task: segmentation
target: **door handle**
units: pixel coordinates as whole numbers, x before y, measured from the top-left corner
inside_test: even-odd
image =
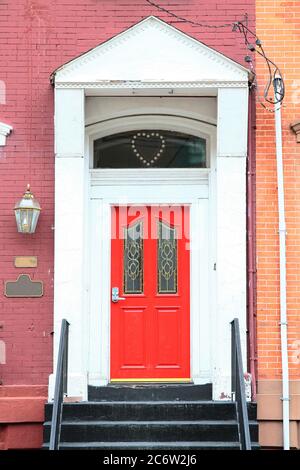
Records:
[[[123,297],[119,297],[119,288],[117,287],[112,287],[112,302],[115,303],[116,303],[121,300],[125,300],[127,299]]]

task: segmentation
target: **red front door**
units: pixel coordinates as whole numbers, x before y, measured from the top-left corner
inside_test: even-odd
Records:
[[[189,235],[189,206],[169,206],[127,207],[112,207],[111,276],[112,299],[111,304],[111,380],[127,380],[190,379],[190,258]]]

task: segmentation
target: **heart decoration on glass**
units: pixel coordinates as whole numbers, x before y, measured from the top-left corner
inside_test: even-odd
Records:
[[[139,132],[134,135],[131,140],[131,146],[133,151],[138,159],[144,166],[149,167],[156,163],[162,155],[165,149],[165,139],[160,133],[156,132],[149,131],[147,132]],[[149,142],[149,146],[145,144],[148,139],[152,139]],[[145,150],[149,150],[149,155],[145,155]],[[144,149],[141,148],[144,146]]]

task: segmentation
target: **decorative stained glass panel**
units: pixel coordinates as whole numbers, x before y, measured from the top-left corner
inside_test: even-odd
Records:
[[[158,221],[158,255],[157,253],[158,260],[158,293],[162,294],[171,293],[177,293],[177,279],[178,275],[177,270],[177,242],[176,229],[169,226],[161,221]]]
[[[143,250],[142,227],[142,223],[139,222],[123,230],[124,232],[124,287],[123,285],[124,294],[135,294],[143,292]]]

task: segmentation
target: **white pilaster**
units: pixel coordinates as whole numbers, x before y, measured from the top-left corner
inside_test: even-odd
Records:
[[[218,117],[217,174],[216,178],[217,204],[216,224],[217,256],[216,264],[217,276],[217,310],[215,320],[213,339],[214,343],[214,361],[213,382],[214,399],[227,398],[231,396],[231,327],[230,323],[234,317],[239,318],[244,366],[246,371],[246,229],[246,172],[248,103],[247,99],[248,89],[220,89],[218,95]]]
[[[69,337],[69,378],[68,395],[87,398],[87,381],[84,328],[84,298],[85,294],[84,281],[84,261],[85,249],[84,245],[85,223],[85,202],[87,198],[84,153],[84,89],[55,90],[55,149],[56,153],[55,164],[55,273],[54,296],[54,371],[56,367],[61,320],[65,318],[70,322]],[[53,398],[54,377],[51,375],[49,385],[49,398]]]

